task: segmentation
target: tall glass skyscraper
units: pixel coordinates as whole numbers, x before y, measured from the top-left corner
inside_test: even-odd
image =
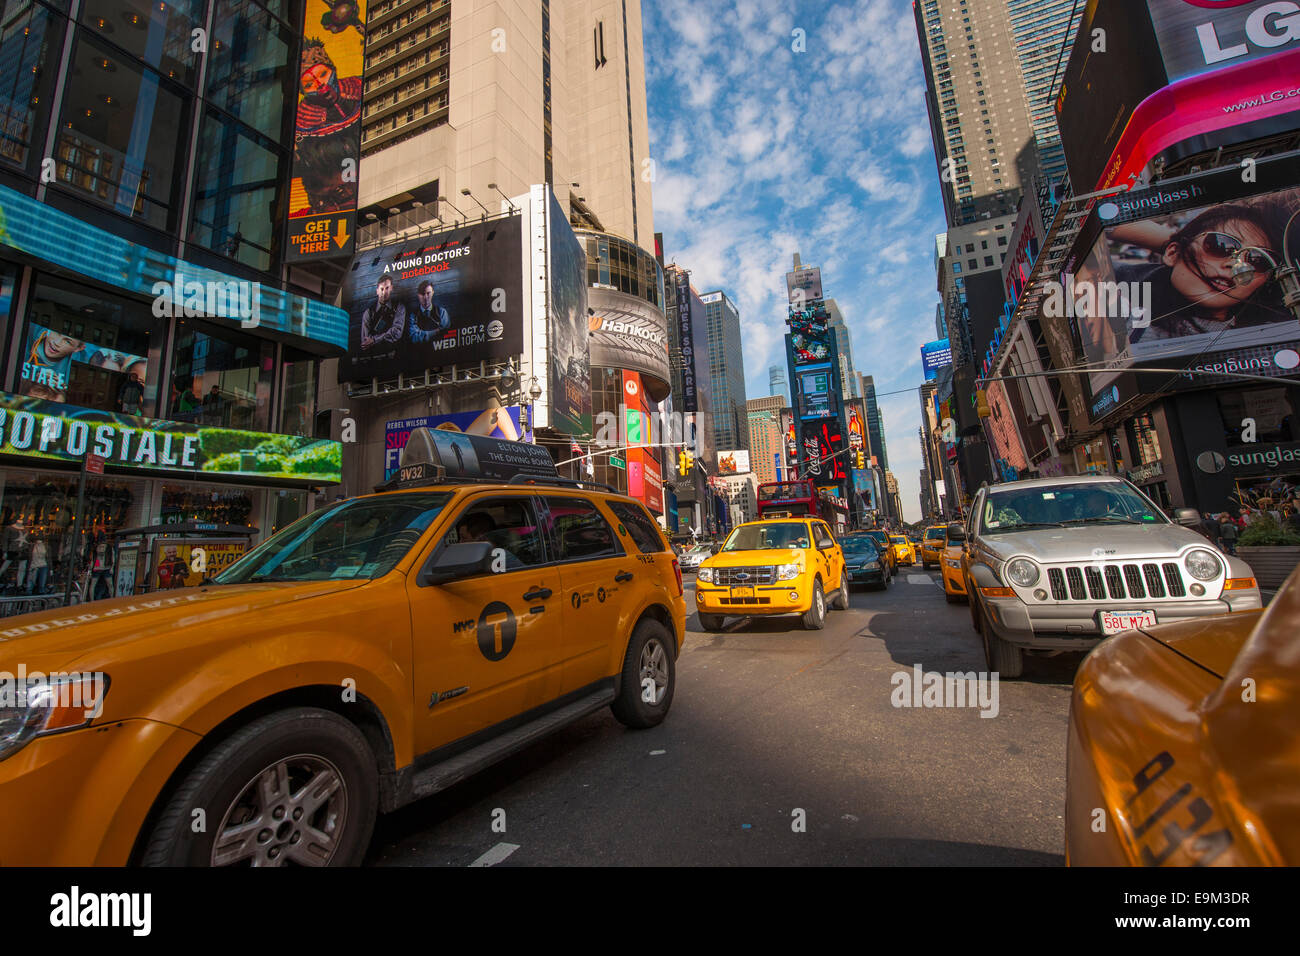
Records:
[[[712,432],[717,450],[749,449],[749,436],[745,379],[738,309],[721,290],[701,295],[708,327],[709,357],[708,387],[712,401]]]
[[[1006,0],[1026,94],[1028,98],[1032,126],[1043,174],[1050,183],[1060,180],[1067,172],[1053,105],[1068,52],[1062,53],[1074,35],[1086,5],[1075,0]],[[1062,68],[1060,75],[1056,70],[1059,62]],[[1071,13],[1077,9],[1075,16],[1071,20]]]

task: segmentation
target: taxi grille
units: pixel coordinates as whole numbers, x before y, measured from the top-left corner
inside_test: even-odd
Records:
[[[1167,562],[1162,565],[1154,563],[1074,566],[1048,569],[1048,581],[1053,601],[1080,601],[1181,598],[1186,592],[1179,567],[1175,562]]]
[[[775,574],[775,567],[724,567],[714,569],[714,584],[728,586],[749,586],[770,584],[774,582]],[[742,578],[742,574],[748,576]]]

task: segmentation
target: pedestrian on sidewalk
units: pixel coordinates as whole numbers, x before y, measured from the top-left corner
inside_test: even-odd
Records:
[[[1233,522],[1229,514],[1225,512],[1221,517],[1220,532],[1221,548],[1230,555],[1235,555],[1238,532],[1237,526]]]

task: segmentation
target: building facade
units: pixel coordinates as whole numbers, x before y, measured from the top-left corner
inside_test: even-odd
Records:
[[[301,40],[302,5],[223,4],[203,1],[183,6],[131,4],[109,16],[97,6],[35,3],[6,4],[0,31],[0,111],[6,119],[0,166],[0,335],[3,346],[0,510],[5,531],[0,598],[33,591],[72,592],[73,601],[199,581],[177,564],[201,538],[216,570],[248,546],[310,510],[319,495],[331,496],[340,480],[342,448],[318,413],[322,359],[340,354],[347,343],[346,316],[308,289],[326,285],[309,267],[290,267],[285,250],[286,212],[297,205],[292,167],[299,66],[316,52]],[[212,32],[206,56],[193,49],[194,30]],[[80,494],[78,470],[90,469]]]
[[[785,442],[781,427],[781,413],[787,406],[784,398],[780,394],[747,400],[746,406],[748,425],[751,468],[759,483],[789,480],[785,465]]]
[[[705,308],[709,343],[708,362],[708,383],[713,411],[711,423],[715,447],[720,450],[749,450],[746,406],[746,389],[739,312],[734,303],[721,291],[713,291],[700,296]]]

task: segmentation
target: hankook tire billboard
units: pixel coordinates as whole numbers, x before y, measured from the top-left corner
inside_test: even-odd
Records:
[[[590,364],[594,367],[612,368],[638,372],[655,380],[665,393],[670,382],[668,356],[668,330],[665,316],[651,304],[626,295],[592,287],[588,292]]]

